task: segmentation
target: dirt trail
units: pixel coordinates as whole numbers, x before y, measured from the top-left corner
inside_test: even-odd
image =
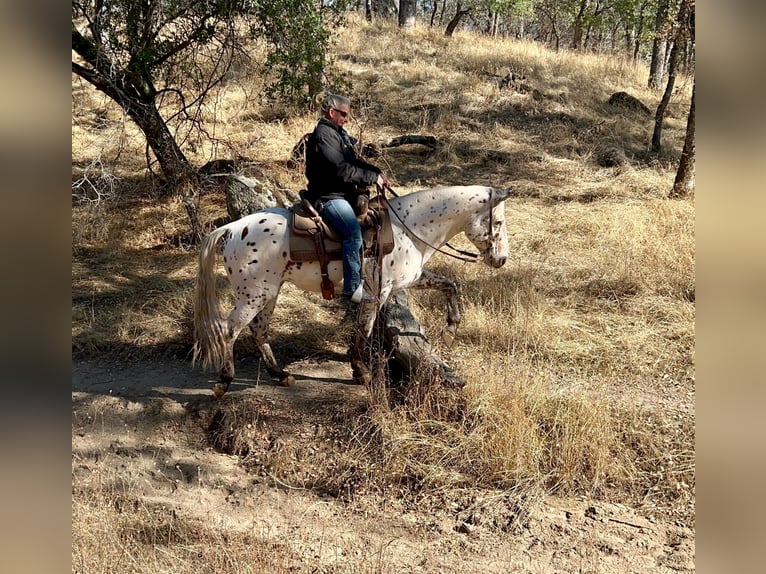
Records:
[[[297,558],[295,572],[512,572],[529,573],[600,572],[607,573],[694,572],[694,531],[682,524],[648,519],[624,506],[584,500],[564,500],[551,497],[531,503],[529,511],[512,522],[513,512],[502,492],[488,492],[474,500],[471,521],[448,504],[442,509],[424,511],[397,498],[358,494],[346,502],[312,490],[287,486],[246,471],[236,457],[215,451],[206,443],[199,413],[214,409],[210,389],[212,377],[190,367],[188,362],[167,360],[135,363],[128,366],[79,361],[72,367],[73,435],[73,484],[86,489],[95,476],[129,485],[131,496],[139,496],[144,503],[265,539],[289,545]],[[343,363],[306,361],[289,366],[298,381],[292,388],[279,387],[257,369],[257,361],[242,361],[230,392],[256,398],[283,417],[283,441],[297,437],[309,417],[329,417],[333,409],[364,405],[364,387],[350,385],[350,369]]]

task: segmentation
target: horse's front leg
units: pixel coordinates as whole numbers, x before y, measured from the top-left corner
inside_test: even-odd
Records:
[[[349,356],[352,369],[353,381],[358,384],[369,385],[372,381],[372,374],[367,355],[367,343],[373,327],[377,313],[381,306],[377,301],[365,301],[360,304],[357,310],[356,321],[354,327],[352,340],[349,352]]]
[[[447,316],[446,325],[441,334],[442,340],[446,346],[450,346],[453,342],[456,335],[457,329],[462,318],[458,288],[455,282],[443,276],[435,274],[424,269],[418,280],[409,286],[410,289],[435,289],[444,293],[447,299],[446,310]]]

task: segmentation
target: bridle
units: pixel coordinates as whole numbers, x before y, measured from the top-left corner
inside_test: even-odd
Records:
[[[385,195],[386,190],[396,197],[401,197],[387,184],[379,188],[379,194],[388,208],[390,213],[392,211],[404,228],[416,239],[435,251],[464,262],[477,263],[481,255],[479,254],[466,251],[453,247],[448,241],[445,245],[460,255],[456,255],[431,244],[423,239],[410,229],[392,206]],[[489,236],[491,240],[493,229],[493,215],[494,207],[492,203],[493,190],[490,188],[488,203],[489,203]]]

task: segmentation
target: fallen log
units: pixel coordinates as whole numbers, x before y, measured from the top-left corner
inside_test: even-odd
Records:
[[[407,145],[423,145],[433,150],[437,150],[443,145],[435,136],[415,134],[408,134],[399,136],[364,145],[361,151],[362,156],[372,158],[380,156],[382,148],[389,148]]]
[[[468,383],[455,374],[449,365],[436,354],[426,336],[423,328],[409,310],[406,292],[399,292],[391,297],[381,311],[377,319],[379,327],[373,331],[382,334],[380,343],[387,361],[385,367],[386,385],[391,392],[391,402],[395,404],[405,402],[411,405],[420,405],[445,392],[453,393],[461,389]]]
[[[433,150],[439,149],[443,144],[433,136],[416,134],[405,134],[405,135],[394,137],[363,145],[360,152],[361,156],[369,158],[379,157],[381,154],[381,148],[387,148],[396,147],[404,145],[422,145],[428,147]],[[295,145],[291,151],[290,159],[287,162],[288,167],[295,168],[304,165],[305,161],[306,147],[311,133],[306,133]]]

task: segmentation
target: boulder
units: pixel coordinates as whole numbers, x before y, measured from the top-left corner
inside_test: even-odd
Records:
[[[651,110],[637,98],[625,92],[616,92],[609,98],[608,103],[610,106],[617,107],[631,111],[648,115],[652,115]]]
[[[227,176],[226,191],[226,199],[227,211],[231,219],[235,220],[259,210],[278,205],[277,199],[274,192],[274,185],[267,181],[263,181],[236,174]]]

